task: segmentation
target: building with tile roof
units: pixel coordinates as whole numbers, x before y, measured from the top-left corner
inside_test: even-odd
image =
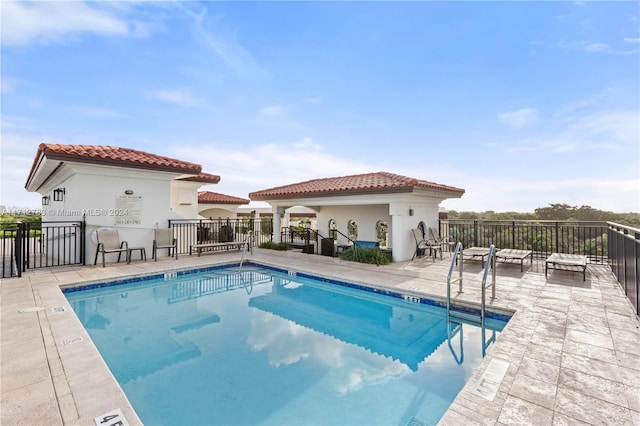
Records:
[[[319,235],[329,237],[332,226],[339,230],[337,245],[349,244],[348,239],[375,242],[391,249],[394,261],[401,261],[411,259],[415,250],[415,242],[411,233],[421,222],[425,229],[429,227],[437,228],[439,205],[443,200],[450,198],[460,198],[465,191],[459,188],[382,171],[372,173],[317,179],[267,189],[250,193],[249,198],[253,201],[263,201],[270,204],[274,213],[274,229],[280,229],[282,218],[287,210],[294,206],[304,206],[316,210]],[[280,233],[275,232],[274,238],[278,240]]]
[[[198,189],[204,185],[217,184],[221,176],[203,172],[201,165],[129,148],[105,146],[49,144],[43,143],[39,145],[25,184],[26,191],[37,192],[43,196],[43,221],[65,221],[80,220],[85,217],[88,235],[94,235],[94,230],[103,227],[119,227],[122,240],[127,240],[130,246],[144,247],[150,252],[153,239],[153,229],[167,227],[169,219],[193,219],[198,217]],[[86,259],[91,259],[96,248],[95,235],[86,242]]]
[[[218,218],[237,217],[239,207],[250,203],[251,200],[209,191],[202,191],[198,193],[198,208],[200,216],[208,218]]]

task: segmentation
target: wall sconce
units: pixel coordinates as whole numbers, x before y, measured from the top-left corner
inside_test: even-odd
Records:
[[[123,192],[127,195],[133,195],[134,193],[134,191],[129,189],[127,190],[126,190]]]
[[[410,208],[409,211],[409,216],[413,216],[414,212],[414,210]]]
[[[53,191],[53,200],[56,201],[62,201],[64,200],[65,188],[58,188]]]
[[[42,199],[42,205],[49,205],[50,203],[50,196],[43,196]]]

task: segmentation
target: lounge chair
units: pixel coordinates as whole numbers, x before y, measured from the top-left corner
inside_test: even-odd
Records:
[[[440,253],[440,257],[442,261],[442,249],[440,244],[435,241],[430,239],[426,240],[423,238],[422,231],[418,228],[411,230],[413,236],[416,243],[416,249],[412,258],[413,261],[417,257],[423,257],[428,249],[434,263],[435,261],[438,250]]]
[[[440,237],[439,233],[435,232],[433,228],[429,228],[429,234],[431,239],[441,246],[441,250],[444,251],[446,248],[450,255],[450,256],[454,249],[457,242],[449,238],[444,238]]]
[[[152,258],[157,262],[157,249],[168,249],[168,255],[171,256],[171,252],[172,248],[176,260],[178,259],[177,244],[177,240],[174,236],[173,229],[170,228],[166,229],[155,229],[155,237],[153,242],[152,253]]]
[[[98,254],[102,252],[102,264],[105,268],[105,253],[118,253],[118,262],[120,262],[121,255],[124,251],[127,262],[129,264],[129,258],[128,243],[125,241],[120,242],[118,231],[117,229],[96,229],[96,235],[98,244],[94,261],[94,265],[97,265]]]

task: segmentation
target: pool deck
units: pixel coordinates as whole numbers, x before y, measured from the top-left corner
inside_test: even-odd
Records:
[[[640,425],[640,323],[608,267],[589,264],[584,282],[581,273],[553,270],[545,280],[544,261],[535,261],[521,273],[519,264],[497,264],[496,299],[489,303],[491,310],[516,312],[439,424],[446,425],[501,425],[524,424],[547,425]],[[124,277],[239,261],[238,251],[144,262],[111,263],[105,268],[92,266],[47,268],[27,272],[21,278],[1,279],[0,285],[0,425],[93,425],[95,418],[120,408],[130,426],[141,423],[60,290],[60,286],[103,281]],[[378,267],[305,254],[255,249],[249,261],[377,287],[395,289],[411,296],[427,295],[440,300],[446,296],[446,277],[450,262],[445,252],[443,261],[432,262],[430,257]],[[476,305],[480,299],[481,262],[465,261],[463,293],[451,292],[457,302]],[[503,378],[495,383],[496,391],[494,398],[476,396],[481,376],[500,361],[508,367]]]

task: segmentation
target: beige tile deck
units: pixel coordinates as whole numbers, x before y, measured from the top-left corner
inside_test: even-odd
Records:
[[[514,316],[441,421],[443,425],[486,425],[532,424],[538,425],[591,424],[640,425],[640,323],[607,266],[589,265],[584,283],[581,273],[553,271],[545,281],[543,262],[535,262],[522,273],[519,265],[498,264],[497,297],[490,305],[493,310],[515,312]],[[91,425],[95,417],[120,407],[131,426],[141,423],[60,290],[60,286],[102,281],[115,278],[240,260],[238,252],[184,257],[177,260],[165,258],[157,261],[108,264],[106,268],[90,266],[44,269],[27,272],[23,277],[0,280],[0,425]],[[445,298],[449,261],[445,253],[444,261],[419,260],[378,267],[291,252],[285,253],[256,249],[249,259],[256,262],[379,287],[399,289],[408,294]],[[509,366],[494,399],[489,401],[472,393],[491,359],[505,360]],[[480,262],[466,261],[463,294],[453,293],[457,303],[476,304],[479,299],[481,275]],[[67,308],[63,313],[53,312],[58,307]]]

